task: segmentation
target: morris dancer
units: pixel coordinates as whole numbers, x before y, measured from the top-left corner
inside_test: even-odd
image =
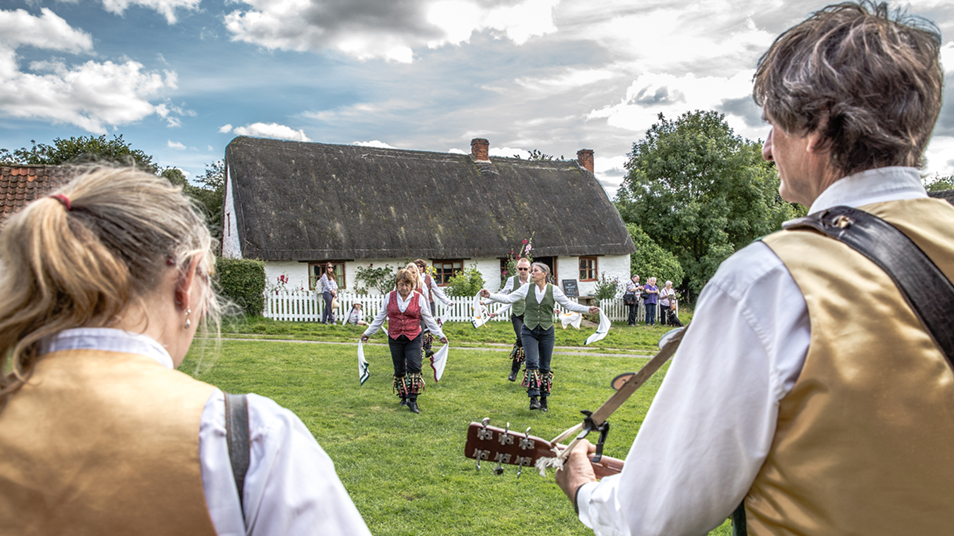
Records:
[[[361,341],[366,341],[381,328],[386,317],[388,321],[388,339],[394,370],[393,389],[401,399],[401,405],[408,407],[410,411],[416,414],[420,412],[417,402],[418,395],[424,391],[425,383],[422,374],[422,343],[423,333],[421,327],[422,320],[431,332],[437,335],[441,342],[447,343],[447,339],[431,315],[424,295],[413,290],[416,281],[409,269],[402,269],[397,273],[396,284],[397,290],[386,295],[383,306],[361,337]]]
[[[523,325],[524,301],[518,301],[505,307],[498,313],[491,314],[491,316],[502,314],[509,308],[511,312],[510,316],[516,339],[511,353],[512,363],[511,373],[508,377],[509,381],[514,382],[522,364],[525,360],[525,354],[521,334]],[[515,291],[520,287],[530,282],[530,275],[531,262],[526,258],[520,258],[516,264],[517,275],[509,277],[501,290],[501,294],[509,294]]]
[[[428,267],[426,261],[422,259],[417,259],[414,262],[420,274],[423,274],[423,286],[427,288],[429,293],[429,304],[432,315],[437,319],[435,297],[447,306],[452,305],[452,301],[448,298],[432,276],[428,272]]]
[[[524,307],[524,316],[521,334],[523,345],[526,352],[526,369],[522,386],[526,387],[530,400],[529,409],[548,411],[548,397],[552,389],[553,375],[551,369],[551,363],[554,341],[553,311],[557,303],[574,312],[595,314],[599,312],[599,307],[589,307],[570,301],[560,289],[547,281],[550,274],[549,267],[542,263],[533,263],[530,275],[533,285],[527,284],[510,294],[491,294],[487,289],[481,290],[481,296],[498,302],[511,304],[522,302]],[[529,297],[530,288],[533,286],[534,298]]]

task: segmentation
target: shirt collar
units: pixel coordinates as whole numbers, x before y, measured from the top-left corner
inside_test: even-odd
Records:
[[[836,206],[843,205],[855,208],[874,203],[893,200],[922,198],[927,197],[918,169],[911,167],[885,167],[860,172],[840,179],[827,188],[814,202],[809,210],[810,214]]]
[[[55,335],[42,339],[40,347],[40,354],[66,350],[90,349],[137,354],[152,358],[160,364],[170,369],[174,368],[172,358],[165,349],[156,341],[148,336],[110,328],[75,328],[62,331]]]

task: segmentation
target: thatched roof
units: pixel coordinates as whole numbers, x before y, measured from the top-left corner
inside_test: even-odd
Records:
[[[8,218],[34,200],[48,194],[71,179],[73,172],[69,167],[63,166],[5,165],[0,167],[0,230]]]
[[[927,192],[930,197],[938,198],[946,200],[954,206],[954,190],[943,190],[945,191]]]
[[[493,157],[491,162],[478,162],[468,155],[282,141],[237,137],[226,148],[226,167],[232,184],[237,226],[243,257],[270,260],[296,260],[394,258],[452,259],[505,256],[533,233],[534,256],[616,255],[634,253],[635,247],[620,216],[593,174],[575,161],[536,161]]]

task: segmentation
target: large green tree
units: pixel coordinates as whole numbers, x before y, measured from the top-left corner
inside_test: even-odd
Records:
[[[133,165],[151,173],[158,173],[158,167],[151,156],[139,149],[134,149],[123,139],[122,135],[114,135],[113,139],[108,139],[103,135],[97,137],[91,136],[70,137],[69,139],[55,138],[50,146],[31,139],[32,147],[17,149],[11,152],[6,149],[0,149],[0,162],[16,164],[39,165],[55,165],[93,163],[95,162],[128,166]]]
[[[677,287],[684,281],[685,273],[677,258],[671,253],[662,248],[637,225],[631,223],[626,225],[636,247],[637,253],[631,256],[631,275],[640,275],[642,285],[650,277],[656,277],[658,282],[673,281]]]
[[[684,114],[675,120],[668,120],[661,114],[642,140],[635,143],[626,166],[628,173],[617,193],[616,205],[625,221],[636,224],[659,246],[675,255],[685,272],[686,281],[681,285],[697,295],[723,260],[755,239],[780,228],[782,222],[797,215],[795,206],[782,200],[777,193],[779,182],[773,164],[761,158],[761,142],[753,142],[736,135],[725,121],[723,115],[713,111],[696,111]]]

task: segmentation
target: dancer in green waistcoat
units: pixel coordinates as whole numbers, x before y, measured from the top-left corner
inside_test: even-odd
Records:
[[[493,294],[485,289],[481,291],[481,296],[498,302],[514,304],[520,302],[524,307],[523,324],[521,336],[526,356],[526,369],[522,385],[527,388],[527,393],[530,398],[529,409],[548,411],[548,398],[552,390],[553,377],[551,363],[555,337],[553,323],[554,305],[558,303],[569,310],[575,312],[595,314],[599,312],[599,307],[589,307],[570,301],[559,288],[547,282],[550,272],[549,267],[542,263],[533,263],[530,275],[532,284],[524,285],[511,294]],[[534,295],[530,296],[531,288]]]

